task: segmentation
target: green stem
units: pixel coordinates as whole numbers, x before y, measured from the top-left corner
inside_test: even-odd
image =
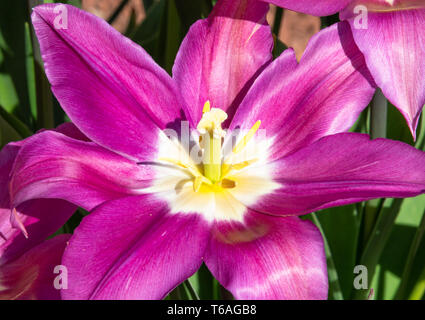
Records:
[[[420,277],[418,281],[415,285],[413,290],[409,297],[409,300],[421,300],[423,297],[425,293],[425,268],[422,272]]]
[[[279,37],[279,33],[282,21],[283,15],[283,9],[279,7],[276,7],[276,12],[274,21],[273,26],[273,34],[277,36],[275,37]]]
[[[374,271],[380,255],[382,252],[384,243],[376,243],[377,239],[381,237],[381,234],[377,233],[377,229],[384,227],[378,225],[379,222],[384,223],[386,228],[390,230],[394,221],[392,220],[393,216],[391,215],[387,215],[382,219],[380,219],[382,216],[381,212],[383,207],[384,199],[375,199],[366,202],[362,219],[361,242],[359,243],[360,263],[368,267],[369,275],[368,279],[371,281],[373,277]],[[387,129],[387,108],[388,104],[386,99],[381,90],[377,89],[370,108],[370,135],[372,139],[385,138]],[[368,291],[364,290],[355,290],[353,293],[355,298],[363,299],[367,298]],[[374,252],[375,256],[370,258],[369,251]],[[398,209],[395,213],[394,220],[398,213]],[[392,221],[391,224],[387,225],[387,221]]]
[[[409,278],[413,265],[413,263],[423,237],[425,229],[425,212],[424,212],[419,226],[417,230],[414,238],[410,247],[407,260],[404,268],[399,287],[395,296],[395,299],[399,300],[404,298],[406,294],[407,287]]]
[[[190,279],[188,279],[184,281],[184,285],[185,285],[193,301],[194,300],[200,300],[200,299],[189,280]]]
[[[50,86],[44,71],[43,62],[40,51],[38,40],[32,27],[31,34],[34,59],[36,93],[37,113],[37,127],[41,129],[41,128],[45,128],[49,129],[54,127],[53,100],[53,96],[51,91]],[[28,0],[28,4],[29,10],[36,6],[45,3],[41,0]]]
[[[388,103],[385,97],[380,89],[378,89],[375,94],[370,110],[370,135],[372,139],[382,138],[386,138],[387,126],[387,107]],[[380,210],[380,204],[382,204],[379,199],[374,199],[366,202],[364,219],[363,230],[363,246],[367,243],[376,221],[378,215]]]
[[[387,131],[387,107],[388,103],[385,97],[380,89],[378,89],[375,94],[371,108],[371,126],[370,130],[372,139],[381,138],[385,138]]]
[[[108,22],[110,24],[114,23],[116,19],[120,14],[129,1],[130,0],[122,0],[120,4],[115,10],[111,16],[109,17]]]
[[[369,288],[378,262],[384,249],[389,237],[396,219],[397,217],[404,199],[394,199],[390,209],[381,213],[378,217],[375,225],[367,243],[361,255],[360,264],[366,266],[368,270],[368,288]],[[353,290],[353,299],[357,299],[361,300],[366,299],[369,292],[369,289],[368,290]]]
[[[329,244],[326,238],[321,224],[315,213],[311,213],[311,218],[312,216],[313,221],[321,233],[324,241],[325,250],[326,254],[328,270],[330,293],[332,293],[334,300],[343,300],[343,296],[339,280],[338,274],[336,268],[330,248]]]

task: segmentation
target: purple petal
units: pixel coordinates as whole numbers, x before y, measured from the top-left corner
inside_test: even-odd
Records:
[[[296,217],[270,217],[249,211],[246,217],[245,225],[239,224],[219,223],[214,226],[211,240],[205,258],[206,265],[221,284],[233,294],[236,299],[326,299],[328,292],[326,261],[322,238],[318,229],[309,221],[303,221]]]
[[[144,50],[123,36],[102,19],[74,7],[60,4],[46,4],[35,8],[32,17],[35,30],[39,41],[47,75],[52,86],[52,90],[74,124],[93,141],[105,147],[137,160],[146,160],[146,155],[154,150],[159,128],[163,129],[181,116],[184,106],[172,80],[152,59]],[[66,16],[66,26],[60,23],[61,14]]]
[[[270,3],[274,4],[281,7],[295,11],[309,14],[319,16],[326,16],[334,14],[341,10],[351,2],[351,0],[260,0]]]
[[[63,234],[46,241],[32,249],[14,261],[0,266],[0,300],[60,300],[60,291],[54,287],[54,279],[59,275],[54,273],[55,267],[61,264],[61,260],[64,249],[70,236]]]
[[[11,210],[7,207],[0,207],[0,264],[4,264],[19,257],[33,247],[40,243],[60,228],[72,215],[76,211],[77,207],[65,201],[56,199],[39,199],[26,202],[18,206],[17,211],[21,218],[23,224],[28,233],[28,240],[19,229],[12,228],[9,222],[10,214]]]
[[[16,156],[19,150],[26,140],[7,144],[0,152],[0,264],[3,264],[20,256],[28,250],[41,242],[60,228],[76,210],[76,206],[70,204],[65,201],[59,200],[35,200],[26,202],[18,206],[16,214],[19,218],[24,228],[28,233],[28,239],[22,234],[21,230],[13,228],[10,222],[12,213],[11,208],[9,190],[9,176]]]
[[[166,203],[158,200],[151,195],[135,196],[108,202],[97,208],[85,218],[76,230],[64,255],[63,264],[69,269],[69,289],[62,292],[62,298],[67,299],[162,299],[175,287],[189,277],[200,267],[208,240],[209,232],[206,221],[198,214],[170,214]]]
[[[254,0],[235,1],[231,0],[219,0],[208,19],[198,21],[191,28],[183,42],[177,56],[173,71],[173,75],[184,97],[190,113],[188,117],[195,127],[202,116],[202,107],[208,99],[213,107],[229,111],[231,116],[259,69],[272,59],[271,51],[273,46],[273,39],[265,18],[269,6]]]
[[[358,15],[360,7],[358,6],[363,6],[367,8],[368,12],[386,12],[404,10],[416,9],[425,7],[425,0],[351,0],[348,6],[345,7],[340,13],[342,19],[346,19],[355,15]]]
[[[420,115],[425,102],[425,9],[405,10],[379,13],[370,11],[367,15],[367,29],[356,28],[356,17],[349,18],[354,38],[361,51],[365,55],[366,63],[376,82],[388,99],[398,108],[405,118],[414,138]],[[343,13],[340,18],[346,17],[348,13]]]
[[[273,171],[274,180],[282,184],[281,188],[261,198],[252,208],[264,212],[281,215],[303,214],[330,207],[343,205],[375,198],[400,198],[416,196],[425,192],[425,153],[401,142],[385,139],[370,140],[368,135],[353,133],[343,133],[326,137],[302,149],[297,152],[270,165]]]
[[[277,159],[327,135],[347,131],[354,123],[363,109],[369,104],[374,92],[373,81],[365,65],[363,56],[354,43],[348,23],[344,22],[334,25],[321,31],[311,39],[301,61],[297,64],[292,49],[286,51],[277,59],[265,69],[255,82],[239,108],[231,124],[230,128],[250,129],[257,120],[261,120],[261,127],[269,139],[275,139],[269,155],[270,159]]]
[[[127,195],[136,194],[149,183],[153,173],[152,170],[139,166],[135,163],[94,143],[76,140],[57,132],[46,131],[29,138],[21,149],[15,163],[10,186],[12,205],[16,206],[28,200],[43,198],[57,198],[66,200],[88,210],[108,200],[119,198]]]

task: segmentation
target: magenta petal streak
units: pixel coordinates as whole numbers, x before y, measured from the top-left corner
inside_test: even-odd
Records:
[[[197,214],[169,214],[169,209],[165,203],[156,199],[151,194],[137,197],[130,197],[108,202],[97,208],[94,212],[87,216],[76,230],[65,253],[63,262],[69,269],[69,289],[62,292],[63,299],[162,299],[175,287],[193,274],[200,266],[202,262],[209,235],[209,229],[205,220]]]
[[[198,21],[193,25],[185,38],[177,55],[173,71],[173,77],[181,90],[188,106],[192,125],[196,126],[201,118],[203,105],[207,100],[211,101],[212,106],[226,110],[231,116],[249,87],[251,83],[262,67],[272,59],[273,39],[268,25],[265,19],[265,15],[268,10],[268,5],[254,0],[244,0],[240,1],[219,1],[211,14],[207,19]]]
[[[361,51],[365,56],[367,65],[371,72],[377,84],[382,90],[386,97],[398,108],[405,118],[413,136],[416,137],[416,130],[421,112],[425,102],[425,9],[408,10],[380,13],[368,12],[368,25],[366,29],[355,28],[354,18],[349,19],[354,38]]]
[[[260,74],[238,109],[229,129],[241,128],[249,129],[257,120],[261,120],[266,136],[274,141],[269,159],[277,159],[327,135],[347,131],[354,123],[363,109],[367,106],[371,99],[375,90],[373,80],[366,67],[364,59],[353,40],[348,23],[343,22],[324,29],[312,38],[299,64],[296,60],[292,50],[287,50]]]
[[[27,200],[37,198],[58,198],[67,200],[88,210],[108,200],[138,193],[138,190],[146,186],[152,176],[152,172],[119,155],[90,142],[72,139],[60,133],[48,131],[32,136],[22,148],[14,167],[14,174],[10,185],[12,204],[15,206]]]
[[[368,135],[353,133],[342,133],[326,137],[308,146],[289,156],[270,164],[273,169],[273,179],[282,184],[281,188],[263,197],[252,208],[264,212],[281,215],[304,214],[322,209],[376,198],[389,197],[412,197],[425,192],[425,153],[401,142],[384,139],[378,139],[371,141]]]
[[[261,0],[270,3],[295,11],[301,12],[318,16],[325,16],[337,13],[349,4],[352,0]]]
[[[246,214],[245,225],[239,224],[216,223],[212,230],[212,235],[206,255],[206,264],[213,274],[224,287],[231,291],[236,299],[327,299],[328,286],[325,255],[322,238],[319,230],[309,221],[303,221],[296,217],[281,218],[271,217],[252,212]]]
[[[55,4],[49,4],[35,8],[31,18],[39,41],[47,75],[52,86],[52,90],[74,124],[93,141],[105,147],[135,160],[144,160],[154,151],[158,130],[164,128],[182,115],[184,106],[171,79],[142,48],[125,38],[103,20],[72,6],[66,6],[69,24],[66,29],[55,28],[54,22],[58,14],[54,12]],[[139,143],[142,138],[145,143]]]

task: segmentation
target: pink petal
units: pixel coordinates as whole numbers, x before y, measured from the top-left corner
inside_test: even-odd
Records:
[[[261,127],[269,139],[275,139],[269,155],[270,159],[277,159],[327,135],[347,131],[354,123],[363,109],[369,104],[375,90],[372,79],[365,65],[363,56],[354,43],[348,23],[344,22],[334,25],[321,31],[311,39],[301,61],[297,64],[292,49],[286,51],[277,59],[265,69],[255,82],[238,109],[232,122],[230,128],[250,129],[257,120],[261,120]]]
[[[63,252],[70,235],[59,235],[35,247],[14,261],[0,266],[0,300],[60,300],[60,291],[54,287],[54,279],[59,275],[54,273],[55,267],[61,264],[61,260]]]
[[[404,143],[387,139],[370,140],[368,135],[353,133],[343,133],[326,137],[308,146],[289,156],[271,164],[273,179],[282,184],[281,188],[261,198],[252,208],[264,212],[280,215],[304,214],[322,209],[377,198],[400,198],[416,196],[425,192],[425,153],[414,148]]]
[[[130,160],[90,142],[75,140],[57,132],[46,131],[29,138],[21,149],[15,163],[10,186],[12,205],[16,206],[28,200],[43,198],[56,198],[63,199],[89,210],[105,201],[118,198],[132,194],[137,194],[141,188],[145,187],[152,177],[152,171],[138,165]]]
[[[69,289],[62,292],[62,298],[67,299],[162,299],[175,287],[193,274],[201,265],[209,234],[206,221],[198,214],[169,214],[167,203],[157,200],[152,194],[135,197],[129,197],[108,202],[97,208],[85,218],[76,230],[64,255],[63,263],[69,269]]]
[[[287,9],[300,12],[318,16],[326,16],[334,14],[341,10],[351,2],[351,0],[260,0],[263,1],[268,2]]]
[[[375,12],[368,12],[367,29],[356,28],[355,17],[351,17],[349,20],[355,41],[366,58],[366,62],[377,84],[382,90],[386,97],[398,108],[405,118],[413,136],[416,137],[416,130],[421,112],[425,102],[425,8],[415,10],[405,10],[379,13]],[[340,16],[344,19],[346,13]]]
[[[0,264],[4,264],[15,259],[43,241],[59,229],[72,215],[76,211],[77,207],[65,201],[57,199],[39,199],[26,202],[18,206],[17,210],[23,224],[28,233],[28,240],[19,229],[12,228],[9,222],[11,209],[7,206],[0,206]]]
[[[181,116],[184,106],[172,80],[152,59],[144,50],[126,38],[100,18],[71,6],[60,4],[46,4],[35,8],[32,17],[35,30],[39,40],[46,71],[54,93],[71,120],[85,135],[98,144],[134,159],[143,160],[154,148],[159,128],[163,129]],[[67,23],[66,28],[60,23],[62,15],[66,16]]]
[[[173,75],[184,97],[189,109],[192,125],[196,126],[202,116],[202,107],[208,99],[213,107],[220,108],[232,114],[252,81],[261,68],[272,59],[271,51],[273,46],[273,39],[265,18],[269,6],[254,0],[243,0],[239,1],[227,0],[219,0],[208,19],[198,21],[191,28],[181,46],[173,68]]]
[[[222,285],[232,293],[236,299],[326,299],[328,292],[326,261],[322,238],[320,232],[310,221],[303,221],[296,217],[271,217],[253,212],[249,212],[246,217],[245,225],[239,224],[217,223],[212,230],[213,234],[205,258],[206,264],[212,273]]]
[[[69,218],[76,210],[75,206],[61,200],[32,200],[19,205],[15,211],[21,222],[21,230],[14,228],[11,224],[11,213],[14,213],[11,209],[9,190],[9,176],[16,156],[19,150],[25,141],[14,142],[7,145],[0,151],[0,264],[3,264],[18,257],[31,248],[38,244],[59,229]],[[21,231],[22,229],[26,230],[28,234],[28,240]]]
[[[341,12],[342,18],[346,19],[350,16],[358,15],[360,13],[356,10],[356,7],[362,6],[366,7],[369,12],[387,12],[392,11],[405,10],[416,9],[425,7],[425,0],[351,0],[348,6],[345,7]]]

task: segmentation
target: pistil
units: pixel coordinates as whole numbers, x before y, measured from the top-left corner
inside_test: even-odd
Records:
[[[222,153],[222,139],[225,135],[225,132],[220,125],[227,119],[227,115],[223,110],[216,108],[211,108],[208,100],[203,107],[203,116],[198,125],[197,129],[201,135],[201,146],[203,150],[203,160],[204,176],[213,183],[219,182],[221,179]]]

